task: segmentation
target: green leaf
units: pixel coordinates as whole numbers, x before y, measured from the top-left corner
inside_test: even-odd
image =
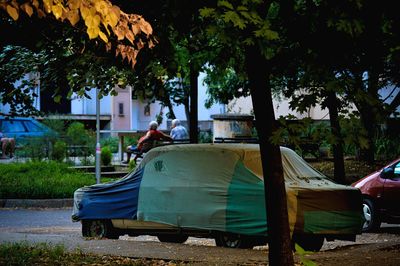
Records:
[[[240,17],[237,12],[231,11],[227,11],[223,16],[224,21],[227,22],[231,22],[235,25],[234,26],[239,28],[240,29],[244,29],[246,25],[246,22],[242,19]]]
[[[234,9],[232,4],[227,1],[221,0],[223,1],[218,1],[217,6],[221,7],[225,7],[232,10]]]
[[[54,98],[54,102],[59,103],[60,103],[62,96],[60,95],[56,95]]]
[[[215,9],[213,8],[202,8],[198,11],[200,12],[200,16],[204,18],[214,17],[216,13]]]

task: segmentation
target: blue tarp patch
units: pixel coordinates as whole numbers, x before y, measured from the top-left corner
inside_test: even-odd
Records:
[[[73,215],[72,216],[73,220],[96,219],[136,219],[137,215],[138,200],[140,184],[143,176],[144,168],[142,168],[132,173],[128,176],[115,182],[102,184],[81,188],[75,191],[74,199],[75,198]],[[80,199],[77,203],[76,199]]]

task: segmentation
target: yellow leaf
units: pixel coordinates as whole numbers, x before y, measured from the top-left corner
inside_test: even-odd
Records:
[[[116,14],[117,13],[111,12],[106,16],[106,21],[107,19],[108,23],[112,28],[116,26],[118,22],[119,18]]]
[[[72,26],[76,25],[76,24],[79,20],[80,19],[79,12],[78,10],[70,10],[67,14],[67,18],[70,22]]]
[[[89,9],[86,7],[82,5],[81,4],[80,12],[83,19],[86,20],[86,18],[90,13],[90,9]]]
[[[106,43],[108,43],[108,39],[106,35],[107,34],[105,34],[101,31],[99,31],[99,37]]]
[[[96,11],[102,14],[103,15],[107,15],[109,12],[109,7],[111,6],[104,1],[98,1],[96,2],[95,3],[95,7]]]
[[[110,34],[110,32],[108,28],[109,23],[108,25],[107,21],[103,21],[102,24],[103,24],[106,31],[109,36]]]
[[[47,13],[51,13],[52,7],[52,0],[43,0],[44,8]]]
[[[80,2],[79,0],[69,0],[68,3],[69,8],[72,10],[77,10],[79,8]]]
[[[17,20],[19,17],[18,10],[15,8],[9,5],[8,4],[6,9],[8,14],[15,20]]]
[[[89,28],[99,27],[100,23],[100,16],[98,15],[93,15],[95,16],[89,15],[85,18],[85,25]]]
[[[88,28],[87,31],[88,34],[90,39],[93,39],[98,37],[100,31],[98,27],[94,27],[96,28]]]
[[[56,18],[57,19],[58,19],[62,16],[62,12],[63,10],[61,5],[59,4],[55,5],[53,5],[52,8],[52,12]]]

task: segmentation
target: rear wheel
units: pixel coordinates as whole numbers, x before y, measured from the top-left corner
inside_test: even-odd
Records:
[[[307,234],[297,234],[293,236],[293,248],[295,243],[297,244],[305,250],[308,251],[318,251],[322,248],[324,241],[324,236],[319,235]]]
[[[119,237],[118,231],[113,227],[111,221],[109,220],[82,220],[82,235],[85,237],[107,238],[112,239],[118,239]]]
[[[376,230],[380,227],[381,223],[381,222],[378,217],[375,207],[374,203],[369,199],[364,199],[363,202],[363,208],[364,222],[362,230],[364,232],[370,232]]]
[[[160,242],[178,243],[184,243],[188,238],[189,237],[185,235],[171,234],[166,234],[164,235],[158,235],[157,238],[158,238]]]
[[[216,245],[220,247],[239,248],[253,248],[255,244],[254,244],[252,240],[247,237],[241,235],[235,234],[219,233],[215,238]]]

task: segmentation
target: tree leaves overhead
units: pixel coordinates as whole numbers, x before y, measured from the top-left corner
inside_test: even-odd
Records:
[[[152,40],[152,27],[142,16],[134,14],[128,14],[121,11],[119,7],[114,5],[109,0],[89,0],[85,1],[75,0],[27,0],[23,1],[11,0],[1,0],[0,5],[0,9],[4,9],[13,20],[18,20],[23,13],[30,17],[34,14],[40,18],[51,17],[61,21],[68,21],[73,26],[77,25],[81,19],[83,20],[89,40],[98,38],[107,44],[107,50],[114,49],[116,53],[116,56],[120,55],[130,63],[134,67],[138,51],[147,45],[150,48],[154,46],[154,40]],[[116,40],[111,42],[109,39],[116,35]]]

